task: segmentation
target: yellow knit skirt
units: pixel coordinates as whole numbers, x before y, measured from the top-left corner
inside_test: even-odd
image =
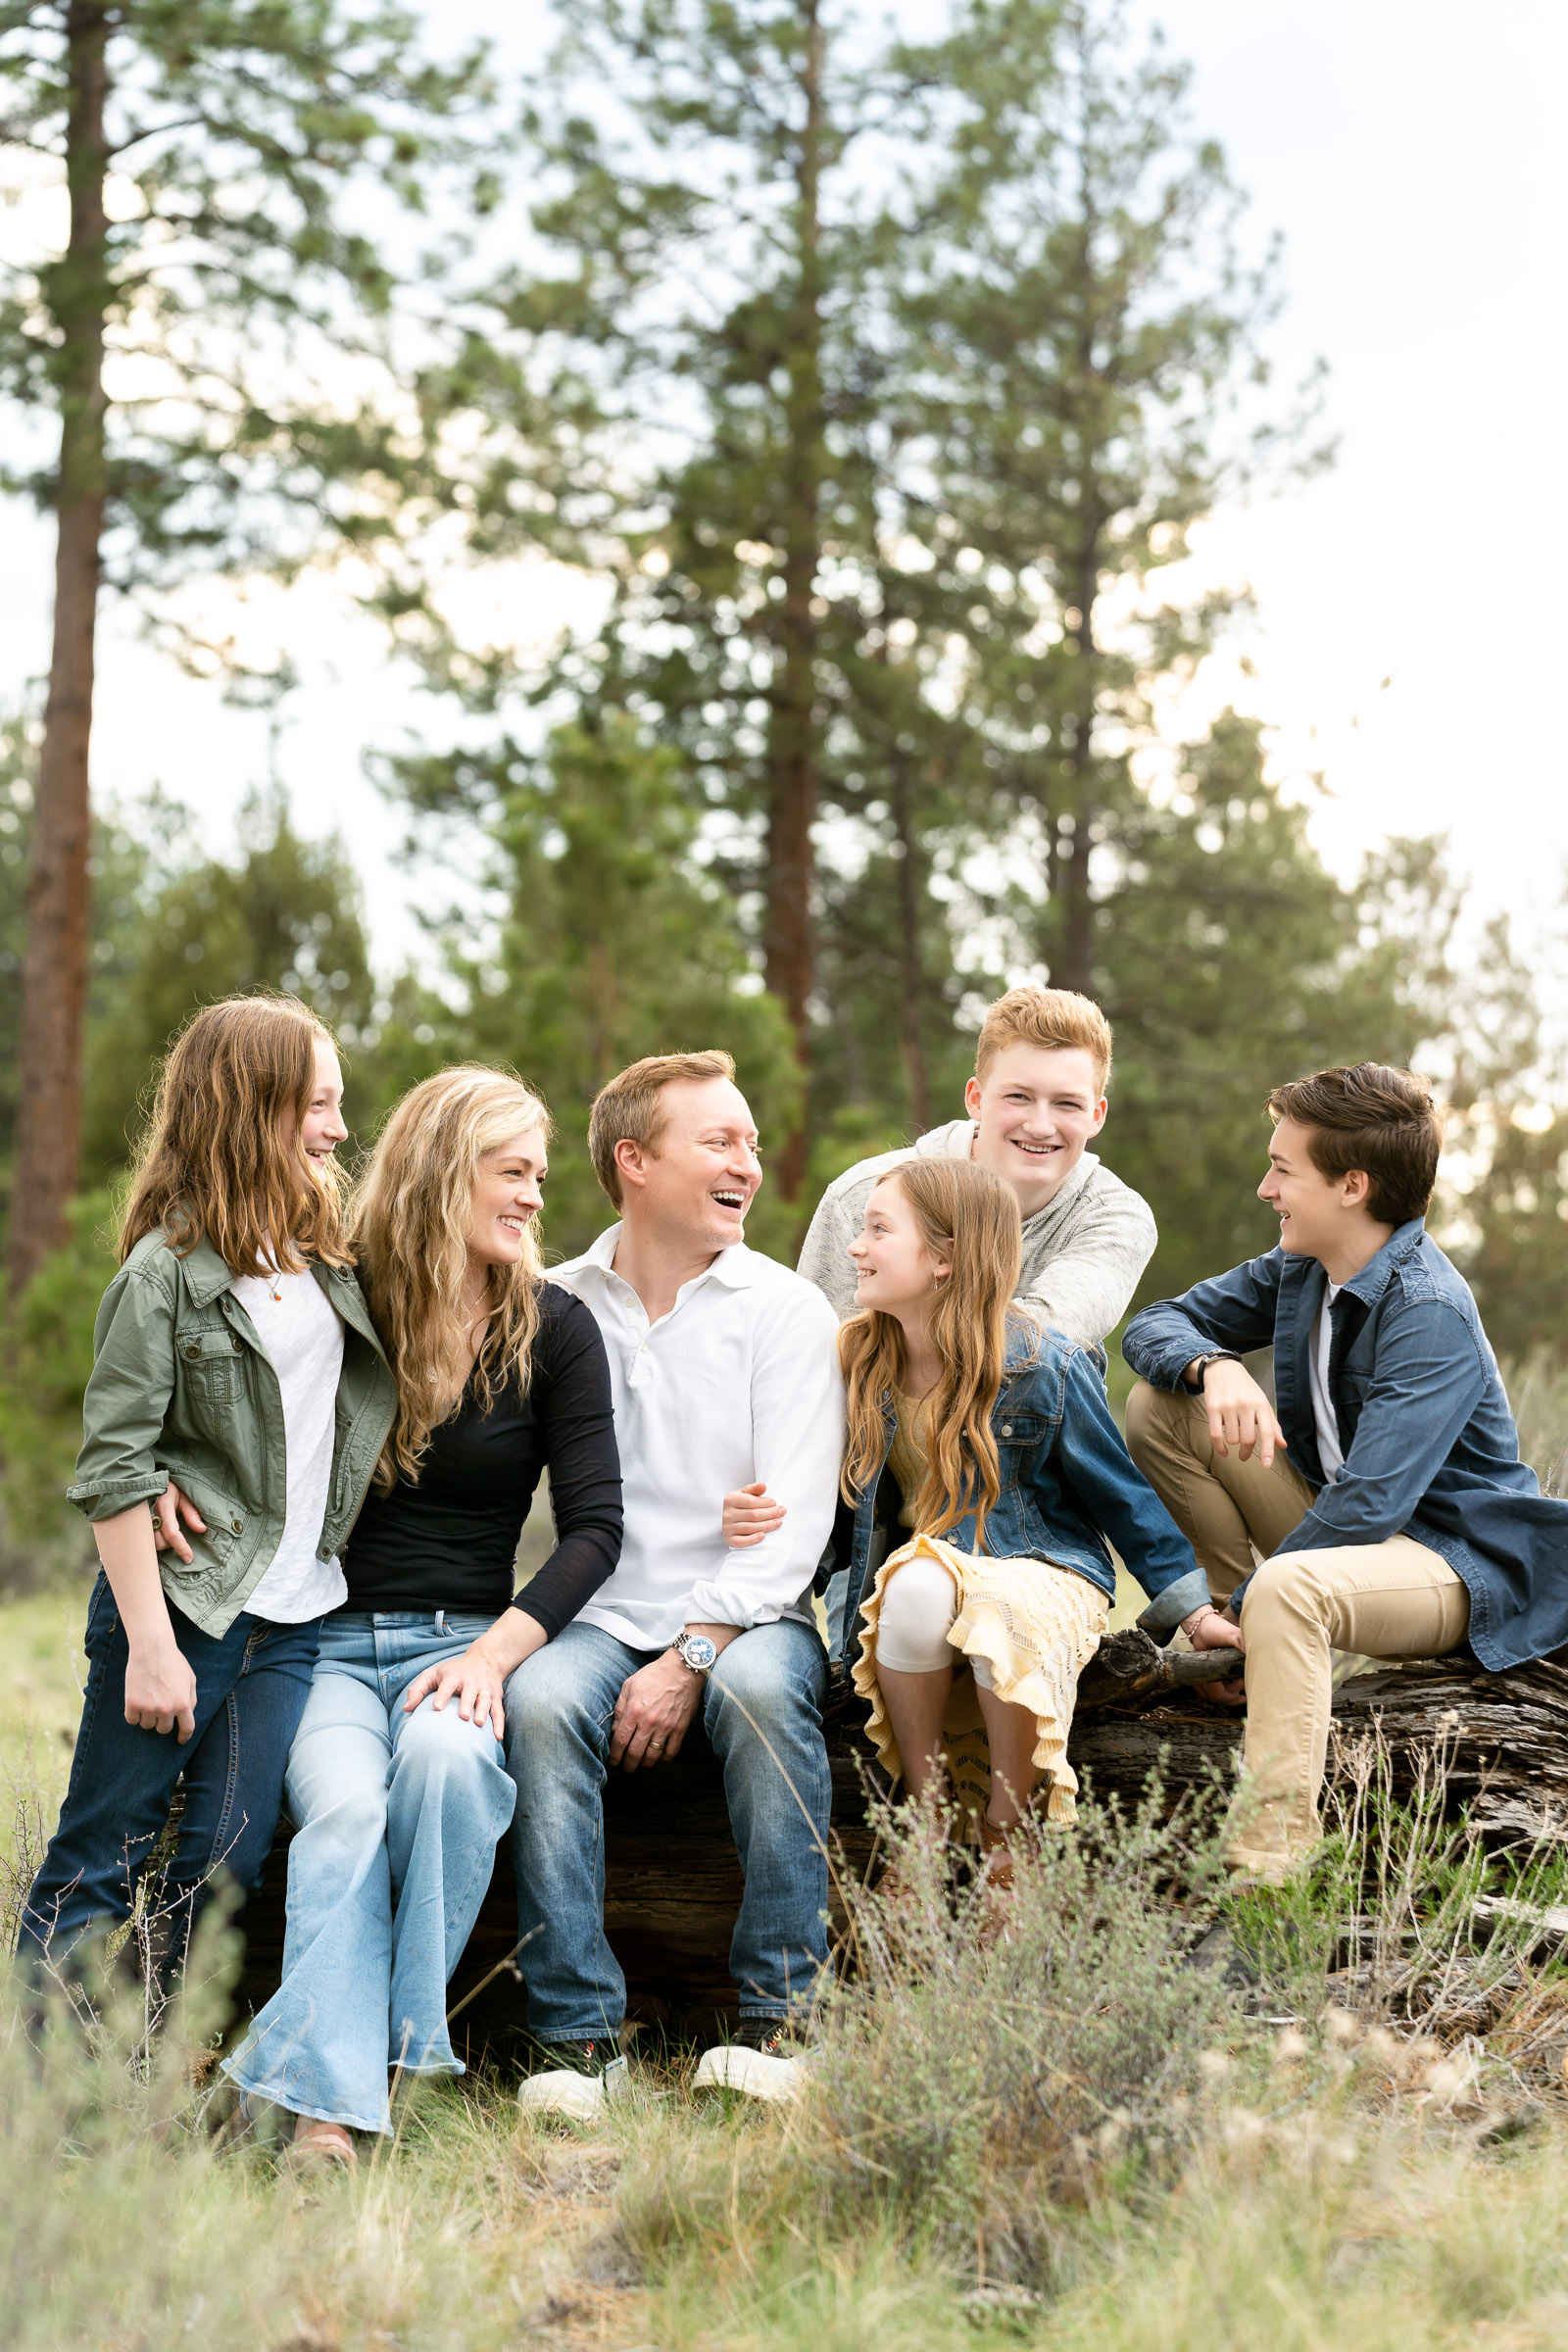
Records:
[[[944,1722],[944,1749],[955,1798],[960,1807],[978,1815],[989,1797],[989,1755],[976,1688],[963,1660],[983,1659],[999,1700],[1034,1711],[1037,1733],[1033,1763],[1048,1786],[1047,1819],[1066,1826],[1075,1820],[1078,1780],[1065,1755],[1080,1673],[1106,1632],[1109,1603],[1088,1578],[1033,1557],[998,1558],[965,1554],[942,1540],[918,1534],[884,1560],[860,1611],[860,1654],[853,1668],[854,1686],[872,1707],[867,1731],[882,1765],[894,1779],[904,1777],[897,1742],[883,1705],[876,1670],[876,1631],[888,1580],[907,1561],[924,1556],[946,1568],[956,1588],[957,1613],[946,1639],[960,1655]]]

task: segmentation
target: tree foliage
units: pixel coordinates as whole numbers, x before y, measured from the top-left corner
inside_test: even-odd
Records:
[[[0,133],[34,190],[45,173],[64,197],[64,235],[0,275],[0,393],[23,410],[32,458],[0,473],[0,487],[29,489],[57,523],[53,644],[36,782],[23,972],[20,1166],[9,1230],[13,1277],[22,1283],[63,1234],[64,1205],[76,1180],[81,1147],[82,1033],[88,973],[89,764],[99,599],[105,584],[151,595],[189,574],[264,567],[288,574],[324,546],[367,548],[396,538],[420,469],[387,329],[399,274],[386,216],[421,208],[431,171],[458,153],[450,123],[481,80],[476,57],[443,70],[418,60],[413,19],[394,6],[311,0],[11,0],[0,15]],[[178,634],[176,610],[164,598],[162,620]]]
[[[622,712],[558,729],[541,757],[530,759],[509,742],[486,756],[423,760],[403,768],[402,782],[418,809],[448,818],[466,814],[482,828],[491,919],[476,943],[472,895],[443,925],[448,971],[459,992],[457,1006],[437,1020],[435,1050],[514,1065],[543,1094],[560,1125],[552,1150],[545,1231],[552,1251],[583,1249],[612,1214],[594,1181],[583,1139],[593,1096],[615,1070],[646,1054],[724,1046],[730,1053],[767,1142],[789,1133],[797,1084],[788,1026],[737,926],[729,897],[697,858],[699,820],[673,753]],[[765,1194],[751,1229],[758,1245],[788,1237]],[[472,875],[471,836],[460,835],[456,851]]]

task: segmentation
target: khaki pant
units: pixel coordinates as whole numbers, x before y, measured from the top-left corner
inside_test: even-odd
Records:
[[[1264,1557],[1245,1601],[1248,1717],[1244,1763],[1252,1808],[1231,1850],[1233,1863],[1264,1876],[1279,1876],[1318,1835],[1317,1801],[1325,1770],[1336,1648],[1384,1659],[1441,1656],[1463,1642],[1469,1622],[1469,1591],[1439,1553],[1403,1535],[1373,1544],[1286,1552],[1277,1550],[1315,1497],[1316,1490],[1278,1452],[1271,1467],[1214,1454],[1200,1399],[1138,1383],[1128,1400],[1126,1437],[1134,1459],[1193,1544],[1219,1603],[1253,1570],[1253,1546]]]

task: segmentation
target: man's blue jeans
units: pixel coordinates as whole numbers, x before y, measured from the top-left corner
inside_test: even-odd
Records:
[[[174,1966],[182,1959],[193,1919],[216,1874],[221,1870],[248,1896],[260,1884],[277,1822],[285,1759],[310,1688],[320,1620],[279,1625],[241,1612],[222,1637],[209,1636],[170,1603],[174,1640],[196,1676],[195,1730],[188,1741],[129,1725],[123,1716],[127,1642],[107,1578],[100,1571],[89,1601],[85,1642],[88,1670],[82,1715],[61,1818],[20,1921],[19,1957],[37,1983],[68,1960],[83,1937],[92,1942],[130,1917],[142,1872],[167,1826],[176,1781],[183,1779],[183,1808],[173,1856],[158,1898]]]
[[[579,1620],[517,1668],[507,1690],[507,1763],[519,1792],[511,1835],[530,2029],[546,2041],[603,2037],[617,2032],[624,2016],[625,1981],[604,1933],[603,1795],[615,1701],[625,1681],[655,1656]],[[808,2005],[826,1962],[827,1856],[831,1787],[820,1718],[827,1682],[825,1656],[814,1629],[785,1621],[746,1630],[724,1648],[712,1670],[689,1740],[705,1735],[722,1768],[730,1820],[745,1876],[745,1890],[731,1944],[730,1963],[744,2015],[778,2017]]]
[[[288,1762],[285,1798],[298,1830],[290,1848],[283,1982],[224,2069],[248,2092],[300,2114],[372,2132],[389,2131],[388,2072],[461,2074],[446,2027],[446,1991],[491,1880],[497,1844],[512,1816],[515,1794],[492,1730],[462,1720],[456,1697],[437,1712],[429,1696],[410,1715],[402,1709],[408,1687],[422,1670],[459,1654],[494,1620],[478,1614],[339,1612],[323,1620],[318,1669]]]

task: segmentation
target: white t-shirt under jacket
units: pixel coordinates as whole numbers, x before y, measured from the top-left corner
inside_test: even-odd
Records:
[[[244,1604],[248,1613],[277,1623],[299,1623],[338,1608],[347,1596],[346,1580],[338,1560],[322,1561],[317,1556],[328,1501],[335,1430],[335,1402],[344,1353],[344,1330],[337,1312],[311,1270],[235,1279],[231,1292],[247,1313],[278,1378],[284,1429],[286,1504],[284,1529],[275,1554]]]
[[[837,1358],[837,1317],[815,1285],[740,1243],[722,1250],[705,1271],[681,1287],[671,1312],[651,1325],[638,1294],[612,1269],[618,1223],[581,1256],[550,1271],[550,1277],[583,1299],[599,1324],[608,1352],[623,1483],[625,1529],[619,1566],[580,1615],[639,1650],[660,1651],[690,1622],[753,1626],[790,1617],[810,1622],[809,1587],[832,1527],[845,1436],[844,1391]],[[754,1548],[730,1550],[721,1536],[722,1495],[759,1479],[787,1509],[782,1526]]]

